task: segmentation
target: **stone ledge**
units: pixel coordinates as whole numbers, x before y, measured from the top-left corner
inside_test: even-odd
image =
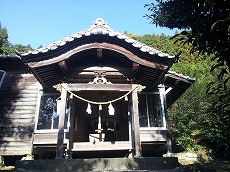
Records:
[[[163,157],[177,157],[179,162],[180,163],[184,165],[197,163],[202,161],[207,162],[213,159],[210,157],[207,156],[209,155],[204,155],[207,157],[203,157],[201,154],[193,152],[182,152],[180,153],[168,153],[163,155]]]

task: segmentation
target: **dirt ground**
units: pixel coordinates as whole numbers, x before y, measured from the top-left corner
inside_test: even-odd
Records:
[[[202,164],[203,167],[207,168],[216,169],[217,172],[230,172],[230,161],[213,161],[209,163]]]
[[[230,172],[230,161],[211,161],[213,162],[205,163],[197,163],[188,165],[184,165],[185,171],[194,172]]]

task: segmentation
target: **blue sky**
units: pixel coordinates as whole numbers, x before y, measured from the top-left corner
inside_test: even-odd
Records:
[[[173,35],[176,30],[169,30],[164,28],[156,27],[152,24],[150,24],[146,17],[142,17],[148,12],[147,8],[144,8],[144,5],[155,1],[153,0],[87,0],[0,0],[0,19],[2,27],[6,27],[8,31],[9,41],[14,44],[20,43],[21,44],[26,45],[30,44],[33,48],[37,48],[40,44],[44,46],[52,43],[70,35],[88,28],[97,18],[103,18],[111,28],[123,33],[125,31],[139,35],[150,34],[159,34],[163,33],[167,35]]]

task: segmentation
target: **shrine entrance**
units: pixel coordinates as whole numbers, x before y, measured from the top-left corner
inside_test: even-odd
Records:
[[[137,91],[141,91],[142,87],[141,85],[131,84],[122,84],[100,83],[90,83],[86,84],[62,84],[57,87],[61,92],[61,101],[59,121],[57,144],[56,159],[62,158],[64,130],[63,131],[64,123],[64,117],[66,112],[67,102],[69,102],[71,110],[68,131],[69,129],[67,140],[68,138],[66,151],[69,157],[73,152],[88,151],[125,150],[135,151],[135,156],[140,156],[141,152],[139,122]]]
[[[106,104],[99,106],[100,105],[91,104],[76,98],[74,101],[74,117],[73,138],[73,142],[90,142],[95,144],[98,142],[106,142],[125,141],[129,141],[129,129],[128,125],[129,121],[128,116],[128,97],[126,97],[110,104]],[[85,92],[77,92],[76,94],[88,100],[95,101],[95,102],[99,101],[106,102],[123,96],[124,92],[115,92],[103,91],[99,92],[87,91],[89,92],[83,91]]]

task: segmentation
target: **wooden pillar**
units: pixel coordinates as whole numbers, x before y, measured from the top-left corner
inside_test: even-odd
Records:
[[[167,121],[168,117],[167,109],[166,94],[165,87],[162,83],[162,85],[160,85],[160,89],[161,101],[162,99],[161,103],[163,104],[164,120],[165,120],[164,124],[167,130],[166,136],[167,144],[166,142],[167,146],[167,153],[172,153],[172,146],[171,139],[171,135],[168,129],[168,121],[167,123],[168,119]]]
[[[67,143],[67,155],[68,157],[66,158],[71,159],[72,159],[72,155],[73,143],[73,133],[74,117],[75,108],[74,103],[74,99],[73,99],[69,101],[70,105],[70,112],[68,131],[69,139]]]
[[[131,95],[129,95],[128,102],[128,116],[129,132],[129,140],[131,149],[129,153],[131,154],[129,155],[133,157],[133,152],[135,149],[134,144],[135,146],[134,140],[135,142],[134,135],[133,120],[132,105],[132,99]]]
[[[172,145],[171,138],[171,134],[168,130],[167,133],[166,138],[167,136],[166,140],[167,138],[167,154],[173,153],[172,152]]]
[[[61,92],[61,96],[60,111],[59,118],[58,131],[57,144],[56,151],[56,155],[55,159],[63,159],[63,149],[64,133],[64,126],[66,111],[66,104],[67,96],[67,92],[62,86]]]
[[[138,98],[137,89],[135,89],[132,93],[132,111],[134,127],[134,134],[135,142],[134,140],[135,144],[135,156],[133,157],[137,157],[137,158],[142,156],[141,145],[140,136],[140,132],[139,115],[138,102]],[[133,89],[134,87],[136,85],[133,85]]]

